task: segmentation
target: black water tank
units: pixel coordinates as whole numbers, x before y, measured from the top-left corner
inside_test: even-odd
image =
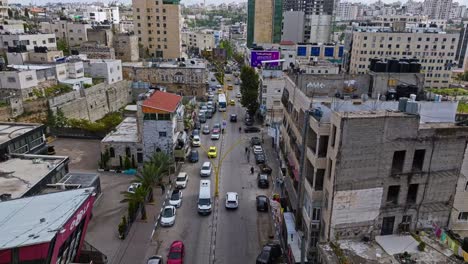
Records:
[[[402,58],[398,61],[403,62],[408,62],[409,64],[410,61],[411,60],[405,57]]]
[[[370,61],[370,71],[375,71],[375,66],[377,62],[382,61],[378,58],[372,58]]]
[[[388,60],[388,72],[399,72],[399,61],[396,59],[392,59]]]
[[[406,73],[410,72],[410,66],[408,62],[400,61],[399,63],[399,67],[400,73]]]
[[[375,72],[386,72],[387,64],[387,62],[386,62],[378,61],[380,62],[376,62],[375,68]]]
[[[409,59],[410,64],[412,62],[419,62],[419,58],[418,60],[415,56],[414,58]]]
[[[421,70],[421,64],[417,62],[411,62],[409,66],[410,68],[409,72],[414,73],[419,73]]]

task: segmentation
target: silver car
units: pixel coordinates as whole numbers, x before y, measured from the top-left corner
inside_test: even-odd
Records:
[[[210,134],[210,129],[209,125],[204,125],[202,131],[203,134]]]

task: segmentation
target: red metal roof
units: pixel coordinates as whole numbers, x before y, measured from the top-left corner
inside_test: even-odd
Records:
[[[159,110],[170,112],[175,112],[182,98],[181,96],[171,93],[164,92],[160,91],[157,91],[151,95],[150,98],[146,99],[143,103],[143,106]]]
[[[296,44],[292,41],[286,40],[284,40],[280,42],[280,45],[294,45]]]

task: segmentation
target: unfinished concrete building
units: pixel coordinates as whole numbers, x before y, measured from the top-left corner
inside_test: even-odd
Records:
[[[300,224],[297,228],[304,232],[309,260],[316,258],[316,243],[344,239],[372,239],[376,236],[399,234],[429,227],[433,224],[443,227],[448,225],[465,150],[468,133],[468,128],[457,126],[454,121],[458,102],[425,102],[405,101],[345,100],[327,97],[309,96],[288,77],[282,98],[284,118],[281,130],[280,146],[285,160],[284,192],[288,198],[290,210],[300,212]],[[301,153],[304,153],[303,178],[300,173]],[[303,135],[307,136],[303,149]]]

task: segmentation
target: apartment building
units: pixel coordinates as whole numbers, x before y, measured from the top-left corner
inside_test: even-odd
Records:
[[[433,19],[444,19],[446,20],[450,18],[450,13],[452,6],[452,0],[425,0],[423,4],[423,13]]]
[[[359,7],[358,4],[349,2],[339,2],[337,5],[336,12],[337,20],[343,21],[347,21],[354,20],[357,18],[358,12]]]
[[[25,99],[34,97],[33,89],[37,87],[39,83],[37,77],[35,70],[12,70],[8,71],[0,71],[0,97],[3,98],[11,96],[19,97]]]
[[[26,48],[20,51],[29,51],[34,50],[35,45],[36,46],[46,47],[51,50],[56,49],[56,38],[54,34],[6,34],[4,35],[0,35],[0,49],[6,49],[9,47],[14,47],[23,46]]]
[[[311,92],[307,85],[299,86],[288,76],[281,101],[284,117],[281,129],[280,145],[285,161],[284,191],[289,202],[286,210],[299,211],[300,223],[299,229],[304,232],[307,248],[307,256],[309,260],[316,258],[316,246],[318,242],[336,241],[340,239],[373,240],[376,235],[386,235],[426,228],[431,228],[433,223],[446,228],[454,204],[453,200],[465,151],[468,128],[455,125],[457,102],[409,102],[407,106],[396,101],[378,102],[371,100],[343,100],[322,96],[323,89],[315,88],[317,93]]]
[[[65,40],[70,47],[78,46],[82,43],[88,41],[87,31],[92,28],[91,24],[81,23],[75,23],[70,21],[64,20],[59,20],[51,22],[40,22],[40,31],[44,33],[51,33],[56,35],[57,39]]]
[[[213,31],[195,31],[197,32],[189,31],[185,31],[181,33],[181,41],[183,49],[188,50],[192,50],[197,51],[197,53],[204,50],[211,50],[216,47],[215,44],[215,40]]]
[[[391,59],[392,58],[408,58],[415,57],[419,59],[422,66],[422,70],[425,74],[425,87],[433,87],[437,88],[448,87],[451,80],[452,73],[451,69],[454,62],[458,44],[459,34],[450,34],[440,31],[434,31],[434,33],[427,33],[421,32],[417,29],[405,31],[394,31],[388,28],[384,32],[368,28],[360,28],[347,33],[350,35],[349,40],[352,40],[352,46],[345,44],[345,68],[352,74],[362,74],[369,71],[370,59],[375,57]]]
[[[248,0],[247,21],[247,47],[251,48],[253,44],[270,43],[279,43],[281,40],[282,14],[282,2],[279,0]]]
[[[263,68],[259,70],[260,84],[259,99],[260,97],[260,114],[263,115],[266,124],[279,124],[283,118],[281,102],[281,98],[285,84],[285,77],[281,65],[275,66],[269,66],[267,63]]]
[[[0,2],[0,20],[4,20],[9,18],[8,11],[9,9],[8,4],[8,0],[3,0],[1,1]]]
[[[111,84],[116,83],[122,80],[122,65],[120,60],[115,60],[109,59],[107,60],[94,59],[90,60],[83,61],[84,69],[84,73],[94,78],[103,79],[107,84]]]
[[[181,14],[179,0],[166,0],[162,1],[144,0],[132,0],[134,28],[135,33],[138,37],[139,42],[151,57],[155,57],[167,59],[172,59],[181,57],[181,38],[180,34],[181,24]]]

